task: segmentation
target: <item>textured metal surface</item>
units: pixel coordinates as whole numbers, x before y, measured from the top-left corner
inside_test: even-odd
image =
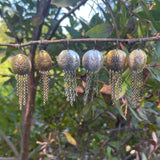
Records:
[[[79,56],[75,51],[71,50],[63,50],[58,56],[57,60],[58,62],[59,67],[63,69],[64,70],[69,72],[70,71],[75,71],[80,65],[80,60]]]
[[[120,71],[124,69],[127,64],[127,57],[125,52],[121,50],[117,49],[116,49],[109,51],[107,55],[106,56],[106,64],[107,68],[115,71]]]
[[[31,69],[31,63],[28,57],[22,54],[17,54],[19,55],[14,56],[12,60],[12,68],[15,74],[24,75],[29,73]]]
[[[147,55],[146,54],[143,50],[139,49],[135,49],[137,50],[134,50],[130,53],[128,61],[129,65],[129,68],[134,71],[140,71],[145,67],[147,59]]]
[[[41,71],[47,71],[51,68],[52,64],[52,61],[50,56],[45,50],[41,50],[40,52],[36,54],[35,59],[36,68]]]
[[[101,52],[97,50],[90,50],[86,52],[83,56],[82,60],[82,64],[85,69],[90,72],[98,72],[102,67],[104,62],[104,58]]]

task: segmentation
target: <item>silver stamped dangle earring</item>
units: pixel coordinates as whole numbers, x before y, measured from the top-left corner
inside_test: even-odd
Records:
[[[28,75],[31,70],[31,63],[29,58],[23,54],[19,54],[15,56],[14,56],[12,60],[12,67],[13,71],[16,75],[17,79],[17,94],[19,98],[20,111],[22,109],[22,105],[25,105],[26,103],[26,101],[28,93]]]
[[[96,91],[98,95],[98,86],[97,82],[98,83],[97,79],[99,70],[102,68],[104,62],[104,58],[101,52],[97,50],[93,49],[88,51],[83,55],[82,62],[83,67],[86,69],[88,74],[87,75],[85,87],[84,102],[85,105],[87,102],[88,96],[91,89],[93,90],[92,95],[92,99],[93,101],[94,91],[94,87],[96,87]],[[93,82],[93,86],[92,84]]]
[[[59,54],[57,59],[59,67],[62,69],[63,69],[64,75],[64,82],[65,92],[66,100],[70,102],[71,106],[73,106],[73,102],[75,101],[75,97],[77,96],[77,92],[75,90],[77,87],[76,70],[79,68],[80,64],[80,60],[79,56],[75,51],[67,49],[68,50],[64,50]]]

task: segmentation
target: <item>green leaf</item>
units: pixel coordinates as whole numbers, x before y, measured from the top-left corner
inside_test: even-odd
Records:
[[[148,121],[148,118],[147,118],[145,110],[141,107],[140,107],[138,111],[140,117],[144,120]]]
[[[143,8],[140,6],[136,7],[138,8],[133,9],[134,14],[135,13],[138,13],[143,11]]]
[[[59,7],[64,7],[73,6],[80,0],[52,0],[51,3],[51,4],[55,5]]]
[[[83,108],[82,113],[83,115],[87,115],[90,111],[91,113],[92,106],[91,105],[87,105]]]
[[[116,107],[122,117],[126,120],[126,118],[121,107],[120,108],[120,104],[119,101],[116,101],[115,104]]]
[[[156,29],[156,30],[159,29],[159,25],[155,20],[154,18],[149,11],[149,10],[143,1],[140,1],[142,7],[148,19],[150,19],[152,21],[153,25]]]
[[[7,69],[12,73],[13,73],[12,69],[10,68]]]
[[[153,106],[154,104],[151,102],[146,102],[144,106],[144,107],[149,108]]]
[[[72,38],[80,38],[81,36],[81,34],[76,30],[72,27],[65,26],[67,27],[65,27],[66,29],[70,34]]]
[[[82,18],[79,19],[79,20],[81,24],[83,29],[84,29],[85,32],[87,32],[90,28],[86,21]]]
[[[150,71],[152,78],[155,79],[160,82],[160,71],[152,67],[148,66],[146,68]]]
[[[5,86],[10,84],[12,80],[12,78],[10,78],[10,79],[4,82],[3,85],[4,86]]]
[[[102,19],[100,18],[98,13],[94,15],[90,21],[89,25],[91,26],[89,27],[93,27],[99,24],[100,24],[104,23]]]
[[[121,93],[119,95],[120,98],[124,96],[128,88],[127,86],[129,86],[124,82],[123,84]]]
[[[160,51],[160,41],[158,41],[156,45],[156,49],[154,50],[155,52],[156,57],[159,58],[160,58],[160,53],[159,55]]]
[[[136,112],[130,107],[129,108],[130,110],[134,116],[134,117],[140,121],[142,120],[138,117],[138,116]]]
[[[92,38],[108,38],[111,34],[113,30],[113,27],[111,25],[104,23],[106,24],[101,24],[97,25],[86,32],[86,35]]]
[[[74,17],[70,16],[69,17],[70,25],[72,28],[76,28],[79,24],[79,23]]]
[[[1,59],[1,63],[2,63],[7,60],[8,57],[12,55],[14,55],[17,50],[16,48],[8,46],[6,50],[6,52],[5,56]]]

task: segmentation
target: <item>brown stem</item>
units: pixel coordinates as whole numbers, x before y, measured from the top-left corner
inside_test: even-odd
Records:
[[[113,28],[115,29],[117,37],[118,38],[120,39],[119,31],[118,30],[115,20],[114,16],[111,9],[108,1],[101,0],[103,1],[104,4],[105,2],[106,7],[108,10],[111,16],[114,26]],[[120,41],[120,45],[123,50],[125,48],[121,42]]]
[[[12,142],[11,142],[3,132],[4,131],[0,130],[0,134],[6,142],[10,147],[14,153],[17,158],[19,157],[19,154],[16,149]],[[2,158],[3,158],[3,157],[2,156]]]
[[[59,43],[68,43],[66,42],[73,43],[86,43],[95,42],[95,41],[99,43],[110,42],[123,42],[131,44],[131,43],[140,42],[154,41],[158,41],[160,40],[160,36],[155,36],[151,37],[137,38],[127,39],[111,38],[89,38],[73,39],[67,39],[51,40],[33,40],[29,42],[23,43],[21,43],[21,47],[33,45],[42,44],[47,44],[47,45]],[[14,44],[4,43],[0,43],[0,46],[9,46],[17,48],[19,47],[19,44]]]
[[[23,129],[21,143],[21,155],[20,159],[23,160],[28,160],[29,143],[30,132],[30,128],[32,120],[34,108],[35,103],[36,87],[34,85],[34,76],[32,73],[29,78],[30,85],[31,84],[33,84],[29,87],[30,89],[27,102],[26,109],[25,118],[23,124]]]

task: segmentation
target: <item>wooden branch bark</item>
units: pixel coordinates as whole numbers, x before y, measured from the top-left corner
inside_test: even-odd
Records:
[[[19,154],[14,145],[7,137],[3,132],[4,131],[0,130],[0,134],[6,142],[10,147],[14,153],[17,158],[19,157]]]
[[[88,43],[95,42],[95,41],[99,43],[110,42],[116,42],[117,44],[117,40],[119,42],[131,44],[132,43],[140,42],[141,44],[141,42],[154,41],[158,41],[160,40],[160,36],[153,36],[153,37],[137,38],[127,39],[111,38],[89,38],[73,39],[67,39],[51,40],[33,40],[29,42],[23,43],[21,43],[21,47],[29,46],[40,44],[46,44],[48,45],[60,43]],[[0,46],[9,46],[14,47],[18,49],[19,45],[17,42],[17,44],[1,43],[0,42]]]

